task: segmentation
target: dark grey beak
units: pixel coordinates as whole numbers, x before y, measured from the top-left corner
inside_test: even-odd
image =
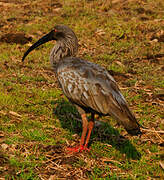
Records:
[[[54,37],[54,30],[53,30],[47,34],[40,39],[29,48],[24,54],[23,59],[22,57],[22,62],[23,62],[26,56],[33,50],[39,46],[49,41],[54,40],[55,40]]]

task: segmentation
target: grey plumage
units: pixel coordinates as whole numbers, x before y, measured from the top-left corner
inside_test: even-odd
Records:
[[[57,25],[52,31],[43,37],[30,47],[24,55],[22,60],[24,60],[27,55],[31,51],[35,48],[44,43],[51,40],[56,40],[57,42],[50,54],[50,61],[64,94],[72,103],[76,105],[81,115],[87,113],[91,113],[94,121],[94,114],[105,115],[111,115],[116,118],[119,124],[122,124],[127,131],[128,132],[133,135],[136,135],[140,133],[140,128],[138,123],[135,117],[130,110],[125,99],[121,93],[113,77],[102,67],[94,63],[84,60],[75,56],[78,50],[78,41],[75,34],[68,26],[62,25]],[[89,131],[91,132],[92,128],[89,125]],[[81,140],[81,146],[85,143]],[[82,122],[85,123],[86,119]],[[87,139],[91,136],[89,135]],[[89,142],[87,141],[85,145]]]
[[[121,93],[114,79],[105,69],[98,65],[90,62],[88,62],[76,57],[68,57],[59,62],[57,69],[57,77],[64,93],[71,102],[77,105],[81,108],[87,113],[91,112],[96,114],[105,115],[111,115],[116,118],[118,122],[124,126],[126,130],[133,134],[138,133],[135,131],[139,130],[139,126],[134,116],[129,109],[127,103],[125,99]]]

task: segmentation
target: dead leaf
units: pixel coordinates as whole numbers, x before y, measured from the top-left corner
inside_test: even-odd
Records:
[[[0,178],[0,180],[5,180],[5,178]]]
[[[55,180],[56,179],[56,175],[51,175],[49,179],[47,180]]]
[[[118,161],[111,159],[104,157],[106,158],[101,158],[101,161],[106,162],[116,163],[121,165],[122,164]]]
[[[100,36],[105,34],[105,31],[102,29],[97,29],[95,33],[99,35],[100,35]]]
[[[1,145],[1,146],[3,150],[6,150],[8,147],[8,145],[4,143]]]
[[[0,138],[4,137],[4,132],[2,131],[0,131]]]
[[[124,67],[126,66],[119,61],[115,61],[115,63],[122,67]]]
[[[27,45],[28,47],[29,45],[29,47],[33,45],[30,41]]]
[[[163,170],[164,168],[164,163],[161,161],[159,161],[159,163],[162,168]]]
[[[7,113],[1,110],[0,113],[0,114],[4,115],[8,114]]]
[[[17,6],[13,3],[12,3],[0,2],[0,6],[6,7],[10,7]]]
[[[9,111],[9,114],[14,115],[12,116],[23,117],[21,115],[13,111]]]

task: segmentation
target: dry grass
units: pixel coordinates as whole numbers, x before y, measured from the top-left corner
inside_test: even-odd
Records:
[[[61,179],[164,179],[164,119],[163,109],[164,103],[164,93],[163,89],[164,85],[163,77],[164,63],[164,4],[163,0],[159,0],[155,1],[151,0],[115,0],[107,1],[85,0],[45,1],[37,0],[33,1],[27,0],[1,0],[0,3],[0,80],[0,179],[42,179],[46,180]],[[123,93],[128,101],[140,124],[147,127],[149,129],[142,130],[144,134],[140,137],[129,137],[123,128],[118,126],[115,121],[110,117],[99,119],[103,120],[95,126],[90,143],[91,151],[71,155],[66,153],[66,147],[78,144],[81,133],[81,122],[79,122],[79,115],[74,107],[69,104],[57,85],[55,76],[50,66],[48,57],[53,44],[49,43],[30,54],[23,65],[21,59],[23,54],[29,46],[43,35],[51,30],[55,24],[68,24],[76,33],[79,39],[79,56],[90,61],[100,64],[109,70],[120,86]]]

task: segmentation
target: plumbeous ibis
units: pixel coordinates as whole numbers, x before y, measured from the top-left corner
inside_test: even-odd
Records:
[[[59,83],[65,95],[71,103],[72,103],[76,106],[81,116],[82,120],[82,126],[83,128],[80,142],[80,146],[74,148],[70,148],[71,152],[76,151],[88,150],[87,146],[89,141],[92,129],[94,125],[94,114],[103,115],[110,115],[114,117],[117,121],[120,124],[124,127],[129,134],[134,135],[140,134],[140,126],[137,121],[135,117],[130,110],[125,99],[121,93],[119,88],[116,83],[113,77],[101,66],[91,62],[89,62],[75,56],[78,50],[78,42],[77,38],[75,34],[68,26],[64,25],[56,25],[53,30],[44,36],[31,46],[25,53],[22,59],[23,62],[25,58],[32,50],[45,43],[52,40],[56,40],[56,44],[51,51],[50,56],[50,61]],[[87,118],[86,113],[91,113],[91,120],[88,122]]]

